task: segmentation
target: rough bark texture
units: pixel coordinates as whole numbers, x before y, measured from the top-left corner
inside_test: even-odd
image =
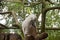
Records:
[[[4,33],[0,33],[0,40],[22,40],[21,36],[17,34],[15,34],[9,33],[11,34]]]
[[[48,34],[44,32],[42,33],[41,34],[36,36],[36,38],[35,38],[32,36],[27,36],[26,35],[25,40],[42,40],[48,37]]]

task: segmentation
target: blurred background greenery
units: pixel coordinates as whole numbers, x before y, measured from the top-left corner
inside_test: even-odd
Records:
[[[42,0],[4,0],[0,2],[0,12],[2,11],[2,12],[6,12],[6,11],[14,11],[16,13],[16,16],[19,23],[19,25],[21,27],[22,22],[24,21],[25,18],[30,15],[29,14],[32,14],[33,13],[37,15],[37,28],[41,28],[41,20],[42,20],[42,6],[43,4],[41,2]],[[45,30],[48,33],[48,38],[46,40],[59,40],[60,39],[60,10],[59,9],[51,10],[46,13],[45,28],[51,28],[50,30]],[[4,15],[2,15],[0,14],[0,23],[9,27],[11,27],[13,23],[14,24],[15,22],[14,19],[12,15],[8,16],[8,14],[4,14]],[[50,0],[50,2],[47,1],[47,0],[45,0],[45,8],[49,8],[49,7],[55,7],[57,6],[60,7],[60,0]],[[20,34],[23,37],[23,35],[20,29],[0,29],[0,33],[2,32],[3,33],[4,32],[4,33],[17,33]],[[39,34],[41,31],[40,29],[38,31]],[[56,29],[52,29],[52,28],[59,28],[56,30]],[[50,3],[51,2],[51,3]]]

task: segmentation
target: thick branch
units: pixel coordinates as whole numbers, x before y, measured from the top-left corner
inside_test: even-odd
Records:
[[[36,40],[42,40],[48,37],[48,34],[45,32],[41,33],[39,36],[38,34]]]
[[[42,16],[41,27],[41,33],[44,32],[45,32],[45,18],[46,16],[44,12],[46,4],[45,5],[45,0],[42,0]]]
[[[0,29],[20,29],[18,27],[14,27],[13,25],[13,27],[9,27],[5,25],[1,24],[0,25]]]
[[[60,30],[60,28],[45,28],[45,30]],[[37,28],[39,30],[42,28]]]
[[[0,24],[0,28],[6,28],[8,27],[2,24]]]
[[[19,25],[19,23],[15,12],[13,11],[12,10],[12,14],[16,24],[14,25]]]
[[[0,14],[11,14],[13,12],[0,12]]]
[[[0,25],[0,29],[19,29],[16,27],[9,27],[5,25],[1,24]]]
[[[46,8],[44,11],[45,15],[47,11],[52,10],[59,9],[60,11],[60,7],[49,7],[51,8]]]
[[[54,3],[50,0],[44,0],[52,4],[56,4]]]

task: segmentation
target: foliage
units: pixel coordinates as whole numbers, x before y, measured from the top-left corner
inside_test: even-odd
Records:
[[[36,14],[38,18],[37,19],[38,22],[39,15],[42,13],[42,4],[33,5],[29,6],[25,6],[25,3],[24,5],[21,1],[21,3],[17,2],[3,2],[5,1],[2,2],[3,6],[2,8],[5,8],[3,7],[7,6],[9,11],[13,11],[14,10],[16,12],[17,18],[19,22],[20,28],[23,21],[28,15],[32,13]],[[60,28],[59,25],[60,27],[60,10],[56,9],[57,10],[51,10],[46,13],[45,27],[48,28]],[[54,31],[52,30],[46,30],[46,31],[48,34],[49,35],[47,39],[45,40],[59,40],[60,38],[60,29],[59,31],[55,30]],[[15,22],[12,15],[9,16],[3,19],[7,20],[6,21],[6,24],[4,25],[11,26],[14,22],[15,24]],[[60,4],[51,4],[47,2],[46,3],[46,8],[56,6],[54,7],[59,6],[60,6]],[[21,31],[22,30],[16,29],[14,29],[15,32],[19,34],[23,37],[23,35]],[[5,32],[9,33],[11,31],[8,29],[3,29],[5,30],[0,29],[3,31],[0,31],[1,32]],[[25,2],[38,2],[41,0],[35,0],[37,1],[34,0],[30,1],[32,0],[28,1],[30,0],[25,0]],[[40,29],[41,25],[41,22],[40,20],[37,24],[37,27],[38,25]],[[2,15],[5,17],[7,15]],[[2,20],[1,18],[0,20]],[[29,4],[30,3],[28,3],[28,4]]]

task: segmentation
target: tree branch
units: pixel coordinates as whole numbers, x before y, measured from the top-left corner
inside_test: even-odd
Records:
[[[54,3],[50,0],[44,0],[52,4],[56,4]]]
[[[0,24],[0,28],[6,28],[8,27],[2,24]]]
[[[60,28],[45,28],[45,30],[60,30]],[[42,28],[37,28],[39,30]]]
[[[21,29],[17,27],[9,27],[5,25],[1,24],[0,25],[0,29]]]
[[[52,10],[59,9],[60,11],[60,7],[49,7],[51,8],[46,8],[44,11],[45,15],[47,11]]]
[[[19,25],[19,23],[15,12],[13,11],[12,10],[12,15],[14,19],[15,23],[16,24],[12,24],[15,25]],[[20,26],[18,26],[18,27],[19,27]]]
[[[11,14],[13,12],[0,12],[0,14]]]

